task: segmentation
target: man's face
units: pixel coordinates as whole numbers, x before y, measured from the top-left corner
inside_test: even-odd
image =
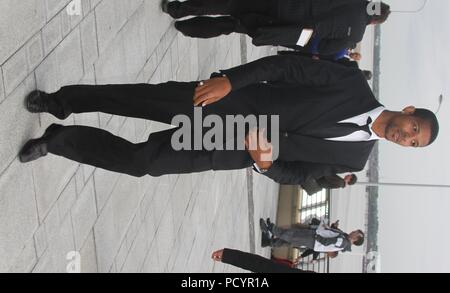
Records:
[[[348,56],[351,56],[349,57],[356,61],[360,61],[362,56],[358,53],[352,53]]]
[[[344,177],[344,181],[345,181],[347,185],[349,184],[352,178],[352,175],[347,175]]]
[[[360,232],[358,231],[354,231],[350,233],[349,236],[350,239],[352,243],[356,242],[361,236]]]
[[[429,122],[415,116],[410,113],[400,113],[395,116],[389,121],[385,130],[385,138],[389,141],[405,147],[424,147],[428,145],[431,139],[431,125]]]

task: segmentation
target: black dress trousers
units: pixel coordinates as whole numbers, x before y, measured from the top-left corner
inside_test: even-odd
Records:
[[[169,3],[169,10],[171,15],[180,18],[188,16],[198,16],[190,19],[175,22],[175,27],[185,35],[197,38],[211,38],[223,35],[227,35],[234,32],[247,34],[251,36],[257,27],[273,24],[276,20],[276,16],[278,12],[277,5],[278,1],[273,0],[189,0],[184,2],[174,1]],[[217,17],[209,17],[209,15],[222,15]]]
[[[230,170],[241,169],[252,166],[253,162],[247,151],[207,150],[203,148],[199,150],[174,150],[171,143],[172,136],[177,128],[151,134],[147,142],[136,144],[130,142],[101,129],[81,126],[70,126],[66,127],[58,127],[47,136],[49,152],[75,161],[112,171],[139,177],[146,175],[159,176],[169,174],[195,173],[210,170]],[[194,91],[197,83],[168,82],[164,84],[155,85],[145,84],[106,85],[100,86],[80,85],[64,87],[55,93],[49,95],[50,113],[63,120],[73,113],[101,112],[115,115],[145,119],[170,124],[174,116],[181,114],[193,119],[194,113],[193,101]],[[250,103],[242,103],[238,107],[232,98],[245,101],[245,96],[250,96],[253,91],[249,89],[232,93],[222,101],[212,105],[203,111],[205,115],[214,114],[224,117],[229,114],[238,114],[247,115],[254,111]]]

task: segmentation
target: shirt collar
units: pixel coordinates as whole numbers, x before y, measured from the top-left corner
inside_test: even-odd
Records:
[[[372,128],[373,124],[386,109],[385,107],[381,106],[367,113],[368,116],[372,119],[372,123],[369,126],[372,134],[369,140],[381,140],[382,138],[378,136]]]

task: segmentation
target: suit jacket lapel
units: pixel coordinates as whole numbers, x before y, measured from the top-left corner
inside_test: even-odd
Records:
[[[309,129],[317,129],[321,127],[326,126],[333,125],[347,119],[358,116],[364,113],[366,113],[378,107],[383,106],[373,97],[369,99],[352,99],[344,102],[337,105],[331,110],[329,110],[317,119],[314,120],[304,125],[298,132],[301,133],[304,129],[307,134]]]
[[[279,159],[283,161],[302,161],[322,164],[344,166],[357,170],[362,170],[365,166],[376,141],[360,142],[345,142],[333,141],[293,134],[288,137],[280,137],[280,154]]]

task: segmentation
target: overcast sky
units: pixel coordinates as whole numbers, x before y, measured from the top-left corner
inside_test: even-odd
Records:
[[[423,12],[412,14],[393,13],[388,23],[384,25],[382,31],[381,100],[390,109],[401,109],[408,104],[437,110],[439,94],[443,93],[445,97],[439,116],[441,127],[440,137],[436,144],[426,149],[403,149],[385,142],[380,142],[380,181],[391,182],[437,184],[450,184],[450,154],[448,150],[450,117],[446,114],[450,112],[450,58],[450,0],[429,0]],[[379,241],[381,257],[382,272],[450,272],[450,254],[444,249],[450,241],[450,189],[432,188],[383,187],[380,191],[381,198],[379,203],[380,217]],[[423,0],[386,0],[393,10],[413,10],[422,6]]]

